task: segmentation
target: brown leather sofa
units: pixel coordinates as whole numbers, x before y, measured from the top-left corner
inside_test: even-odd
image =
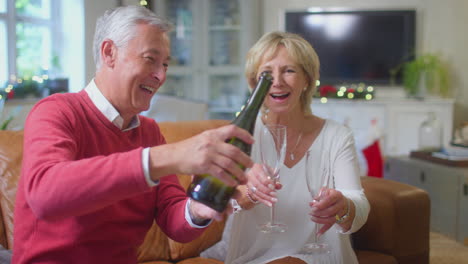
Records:
[[[429,262],[429,225],[430,203],[427,193],[418,188],[388,180],[368,177],[363,177],[362,182],[368,198],[371,204],[371,211],[367,222],[363,228],[353,235],[353,245],[355,249],[360,263],[376,264],[399,263],[407,263],[416,264]],[[156,225],[151,228],[139,250],[139,262],[149,264],[165,264],[169,263],[188,264],[200,263],[207,264],[223,264],[216,260],[200,258],[199,253],[215,243],[221,238],[224,222],[214,222],[201,237],[187,244],[183,244],[175,242],[166,237]],[[23,135],[22,131],[0,131],[0,205],[1,209],[0,226],[0,244],[11,250],[13,242],[13,212],[17,181],[19,176],[22,157]],[[168,142],[178,141],[201,132],[206,129],[218,127],[228,122],[219,120],[203,121],[167,122],[159,125]],[[182,186],[187,186],[191,178],[186,175],[179,175]]]

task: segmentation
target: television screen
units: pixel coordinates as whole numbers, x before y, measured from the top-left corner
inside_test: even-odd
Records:
[[[415,44],[415,10],[386,10],[384,11],[351,11],[329,12],[286,12],[285,23],[285,30],[299,34],[311,43],[318,54],[321,64],[320,78],[321,84],[353,84],[363,82],[369,85],[384,85],[392,84],[390,70],[396,68],[404,62],[414,58]],[[401,84],[401,72],[394,77],[395,84]]]

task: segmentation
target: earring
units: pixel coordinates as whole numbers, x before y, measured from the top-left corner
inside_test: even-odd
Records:
[[[307,89],[307,87],[304,87],[303,89],[304,93]]]

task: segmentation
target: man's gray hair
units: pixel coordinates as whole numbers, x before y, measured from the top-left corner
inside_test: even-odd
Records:
[[[117,47],[123,47],[127,45],[128,41],[135,37],[136,29],[135,29],[137,25],[142,23],[157,26],[161,31],[166,32],[172,30],[173,26],[170,22],[158,16],[148,9],[141,6],[134,5],[132,6],[123,6],[108,10],[100,17],[97,19],[93,45],[93,52],[96,70],[99,70],[101,66],[100,46],[104,40],[109,39],[113,41]]]

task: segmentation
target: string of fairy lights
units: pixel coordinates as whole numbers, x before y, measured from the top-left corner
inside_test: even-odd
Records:
[[[21,89],[26,86],[31,87],[26,93],[35,93],[38,88],[43,86],[49,79],[48,74],[44,74],[40,75],[26,76],[21,78],[11,74],[9,82],[6,85],[0,92],[0,100],[7,99],[11,99],[15,97],[15,90]]]
[[[332,85],[321,85],[319,80],[317,80],[316,86],[318,91],[314,95],[315,98],[319,98],[321,103],[327,103],[329,98],[340,99],[346,99],[350,100],[361,99],[369,101],[375,98],[374,93],[375,90],[373,86],[362,83],[336,86]]]
[[[148,1],[142,0],[138,3],[142,6],[143,6],[147,7],[148,5]]]

